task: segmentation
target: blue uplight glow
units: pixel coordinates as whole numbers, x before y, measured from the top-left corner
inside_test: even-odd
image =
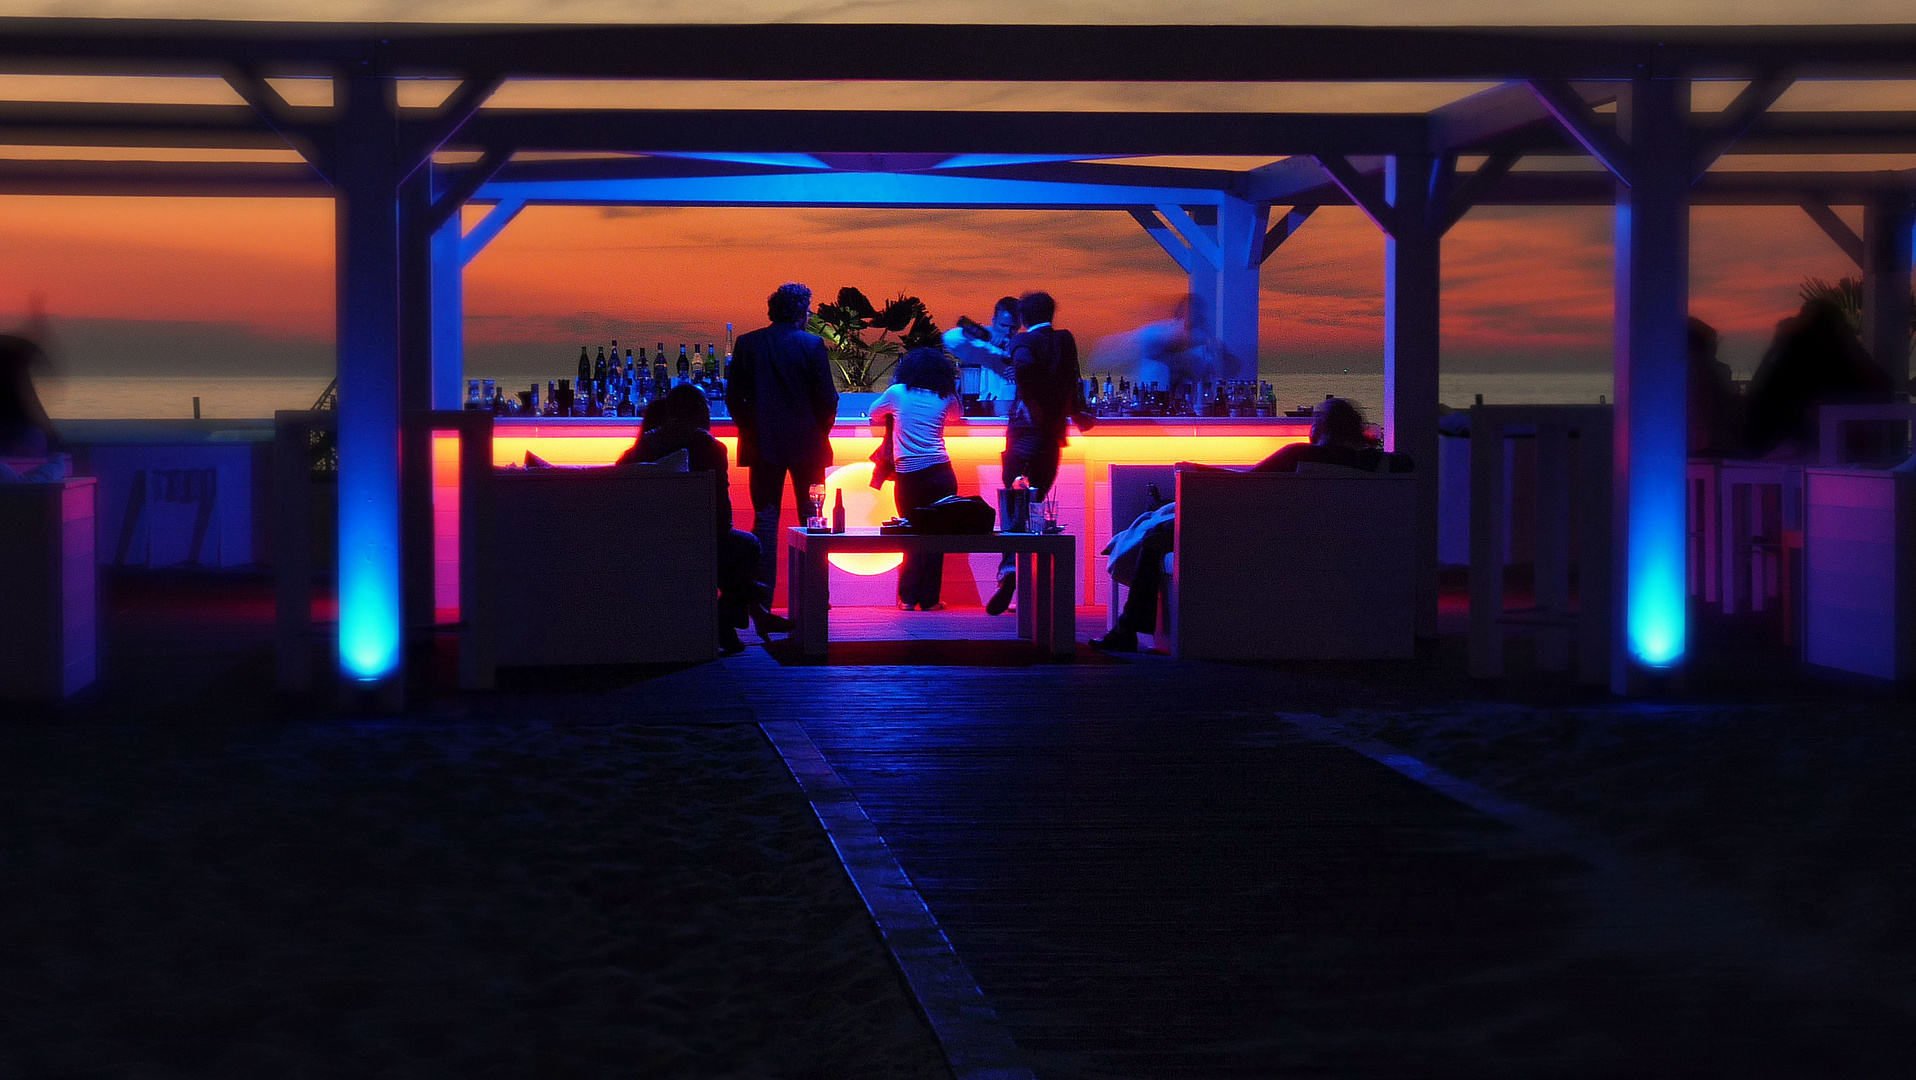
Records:
[[[339,660],[345,676],[364,683],[389,677],[399,668],[402,624],[399,543],[399,448],[397,395],[391,382],[366,386],[342,363],[338,437],[339,593]]]
[[[1665,321],[1677,330],[1665,334],[1652,354],[1630,364],[1627,386],[1619,386],[1619,409],[1628,409],[1628,444],[1619,462],[1628,484],[1628,530],[1626,631],[1628,652],[1637,663],[1656,668],[1672,667],[1682,660],[1687,646],[1686,519],[1687,375],[1681,308]],[[1620,207],[1620,240],[1629,221]]]

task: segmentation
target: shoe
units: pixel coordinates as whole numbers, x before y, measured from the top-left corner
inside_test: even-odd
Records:
[[[721,628],[720,637],[720,655],[725,656],[737,655],[745,651],[745,646],[734,627],[727,626]]]
[[[913,611],[918,606],[913,603],[900,600],[897,604],[898,610],[905,612]]]
[[[919,604],[919,610],[929,612],[946,610],[947,606],[944,602],[940,601],[929,605]]]
[[[1120,628],[1114,628],[1101,637],[1089,639],[1088,644],[1095,649],[1108,652],[1138,652],[1137,632]]]
[[[773,633],[789,634],[793,628],[789,618],[775,614],[762,607],[752,613],[752,621],[761,639],[768,640]]]
[[[1016,574],[1005,574],[1000,577],[995,592],[986,600],[985,609],[987,614],[995,616],[1003,614],[1009,607],[1016,591]]]

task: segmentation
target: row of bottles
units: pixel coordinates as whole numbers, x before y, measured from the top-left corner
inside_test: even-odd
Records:
[[[1278,411],[1274,388],[1270,383],[1251,380],[1204,382],[1182,382],[1168,388],[1153,382],[1148,384],[1134,383],[1122,376],[1094,375],[1084,380],[1081,388],[1086,407],[1096,415],[1106,417],[1141,416],[1237,417],[1274,416]]]
[[[651,356],[643,346],[621,352],[617,340],[598,347],[595,357],[591,346],[582,346],[573,378],[547,380],[543,397],[537,381],[526,390],[509,395],[490,379],[469,379],[465,409],[490,411],[497,414],[560,417],[641,417],[649,403],[679,383],[695,386],[722,409],[731,357],[729,347],[721,360],[716,342],[680,344],[675,366],[669,362],[665,343],[660,340]]]

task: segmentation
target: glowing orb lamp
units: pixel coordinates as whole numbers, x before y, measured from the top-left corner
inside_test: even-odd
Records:
[[[875,528],[896,515],[893,484],[889,481],[879,490],[869,486],[875,465],[867,460],[834,469],[827,477],[824,513],[829,521],[838,493],[843,492],[847,528],[864,527]],[[902,553],[837,553],[829,557],[832,564],[850,573],[862,576],[873,576],[889,572],[902,564]]]

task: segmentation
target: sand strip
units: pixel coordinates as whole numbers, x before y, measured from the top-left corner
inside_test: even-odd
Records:
[[[1016,1046],[917,891],[854,796],[797,722],[767,722],[760,725],[805,793],[947,1055],[957,1080],[1031,1080],[1033,1074],[1021,1064]]]

